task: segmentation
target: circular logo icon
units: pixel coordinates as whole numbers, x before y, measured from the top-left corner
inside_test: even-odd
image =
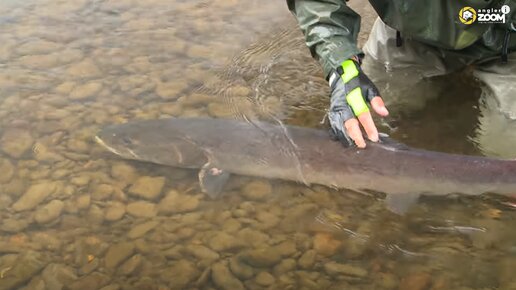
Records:
[[[504,14],[508,14],[510,12],[510,8],[509,5],[503,5],[501,8],[502,13]]]
[[[471,7],[464,7],[460,10],[459,15],[459,20],[464,24],[469,25],[474,23],[477,17],[477,14],[475,9]]]

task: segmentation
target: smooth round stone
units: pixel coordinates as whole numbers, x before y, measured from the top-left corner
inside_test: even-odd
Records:
[[[186,82],[180,81],[172,81],[170,82],[162,83],[158,83],[156,87],[155,92],[157,95],[163,99],[168,100],[172,100],[177,99],[184,90],[188,88],[188,84]]]
[[[64,203],[60,200],[53,200],[37,210],[36,211],[34,217],[35,221],[40,224],[45,224],[55,220],[56,219],[60,216],[62,212],[64,207]]]
[[[49,196],[55,192],[57,188],[57,186],[55,182],[46,181],[30,186],[26,192],[22,195],[20,199],[13,204],[12,209],[16,211],[21,211],[30,210],[36,207],[42,202]]]
[[[106,209],[105,213],[105,217],[104,217],[107,221],[111,221],[111,222],[120,220],[125,214],[126,213],[126,209],[125,205],[119,202],[114,202]]]
[[[252,181],[246,184],[242,189],[242,195],[249,199],[259,201],[264,200],[269,196],[271,195],[272,191],[272,187],[269,182],[260,180],[255,180],[257,181]]]
[[[0,158],[0,183],[8,183],[12,178],[14,174],[15,168],[9,160],[4,158]]]
[[[255,278],[255,281],[258,285],[266,287],[271,285],[274,284],[275,280],[274,276],[267,272],[261,272],[257,274]]]
[[[100,92],[103,88],[103,87],[102,83],[98,82],[91,82],[84,84],[75,86],[73,90],[70,93],[69,97],[73,100],[82,100],[90,98],[95,96],[100,93]]]
[[[0,147],[2,151],[14,158],[19,158],[27,151],[31,148],[34,143],[34,139],[28,130],[21,129],[8,129],[4,131],[0,140]]]
[[[129,189],[129,193],[135,196],[141,197],[148,200],[154,200],[160,195],[165,183],[165,177],[142,176],[138,178],[135,182]]]
[[[194,195],[182,194],[174,190],[170,190],[164,198],[159,202],[158,207],[158,213],[167,215],[170,214],[183,213],[193,211],[199,207],[201,195]]]
[[[151,203],[146,201],[134,201],[136,202],[129,203],[126,208],[128,214],[129,214],[136,217],[153,217],[157,215],[157,211],[155,203]]]
[[[99,68],[90,60],[85,60],[78,63],[72,64],[67,70],[67,74],[70,76],[78,78],[89,78],[100,77],[102,74]]]

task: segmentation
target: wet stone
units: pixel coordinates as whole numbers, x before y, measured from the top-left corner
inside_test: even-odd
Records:
[[[239,255],[239,259],[243,262],[249,265],[256,267],[271,267],[275,265],[280,262],[282,258],[271,246],[267,248],[256,249],[245,251]]]
[[[91,196],[92,199],[98,201],[105,200],[109,199],[114,191],[114,189],[112,185],[106,184],[98,184],[100,185],[95,186]]]
[[[124,216],[126,212],[126,208],[125,205],[119,202],[114,202],[106,209],[105,213],[105,217],[104,217],[106,220],[111,222],[119,220]]]
[[[14,174],[15,169],[11,162],[7,159],[3,158],[0,158],[0,184],[4,183],[8,183],[12,178]]]
[[[275,274],[279,276],[280,275],[285,273],[290,272],[297,268],[297,265],[296,260],[292,259],[283,259],[280,263],[275,266],[274,266],[273,270]]]
[[[308,269],[313,267],[315,263],[316,255],[316,254],[315,250],[308,250],[299,258],[298,263],[301,269]]]
[[[400,290],[420,290],[427,289],[429,285],[431,282],[431,278],[430,274],[422,272],[416,272],[418,273],[413,273],[408,275],[408,276],[402,278],[399,287]]]
[[[8,129],[4,131],[0,140],[0,147],[5,153],[14,158],[19,158],[26,152],[31,148],[34,143],[34,140],[30,133],[26,130],[20,129]]]
[[[168,282],[169,286],[173,289],[186,289],[186,286],[193,282],[198,277],[200,273],[194,265],[194,264],[188,261],[184,260],[180,260],[175,263],[170,267],[163,270],[161,274],[162,279]]]
[[[235,256],[229,260],[229,266],[232,273],[237,277],[243,280],[246,280],[250,278],[254,275],[254,272],[252,267],[242,262]]]
[[[16,53],[19,55],[30,55],[45,54],[53,52],[61,49],[62,45],[57,43],[44,40],[37,40],[33,41],[30,41],[25,43],[21,45],[16,48]]]
[[[111,246],[108,250],[105,257],[105,266],[112,269],[117,267],[134,253],[135,248],[134,243],[130,242],[123,242]]]
[[[397,289],[399,283],[399,279],[394,275],[389,273],[380,273],[380,274],[376,276],[377,284],[383,289]]]
[[[52,200],[52,201],[41,207],[36,210],[34,217],[35,221],[40,224],[45,224],[55,220],[56,219],[60,216],[62,212],[64,207],[64,203],[60,200]]]
[[[171,214],[182,213],[193,211],[199,207],[201,195],[194,195],[182,194],[174,190],[170,190],[164,198],[159,202],[158,207],[158,212],[161,214],[167,215]]]
[[[49,196],[54,193],[57,188],[56,183],[47,181],[37,184],[32,185],[24,194],[20,199],[13,204],[12,209],[16,211],[21,211],[30,210],[36,207],[42,202]]]
[[[333,262],[329,262],[324,265],[325,272],[331,275],[343,275],[362,278],[366,277],[368,273],[367,270],[357,266],[355,266]]]
[[[75,269],[72,268],[63,264],[57,264],[54,263],[47,265],[43,271],[41,276],[45,283],[47,289],[54,289],[59,290],[64,289],[64,287],[70,284],[77,279],[77,275]]]
[[[132,227],[128,234],[128,238],[135,239],[143,236],[154,229],[155,228],[160,224],[158,221],[151,221],[143,223],[142,223]]]
[[[29,226],[30,222],[24,219],[14,218],[6,218],[8,219],[3,219],[0,229],[3,231],[7,232],[16,233],[22,232],[24,230]]]
[[[87,276],[82,277],[69,285],[67,286],[72,290],[97,289],[99,289],[109,283],[110,279],[109,277],[105,275],[100,273],[94,272]]]
[[[249,183],[245,185],[242,189],[242,195],[249,199],[258,201],[265,200],[272,192],[272,187],[269,182],[265,181],[257,180]]]
[[[163,114],[167,114],[173,116],[179,116],[182,114],[183,110],[183,108],[181,104],[177,103],[165,103],[160,106],[160,109]]]
[[[124,163],[116,163],[112,166],[111,170],[111,174],[115,179],[126,182],[127,183],[131,183],[135,180],[137,176],[136,169],[132,166],[128,164]]]
[[[340,248],[342,244],[341,241],[334,239],[330,234],[326,233],[317,233],[314,238],[313,245],[314,249],[317,253],[322,255],[325,256],[330,256],[336,253],[339,248]]]
[[[255,278],[255,281],[258,285],[266,287],[271,285],[274,284],[275,280],[274,276],[267,272],[261,272],[257,274]]]
[[[162,83],[158,83],[158,84],[155,90],[156,94],[163,99],[168,100],[172,100],[176,99],[180,96],[181,92],[188,88],[188,84],[186,82],[182,81],[171,81],[173,82]]]
[[[210,248],[218,252],[232,250],[242,248],[246,246],[244,243],[237,239],[233,236],[223,232],[220,232],[216,234],[209,240],[208,244]]]
[[[85,60],[78,63],[76,63],[70,66],[67,70],[67,74],[74,77],[79,78],[90,78],[97,77],[101,76],[101,72],[97,66],[92,61],[88,60]]]
[[[218,263],[212,266],[212,275],[211,277],[214,284],[221,289],[228,290],[235,290],[246,289],[240,280],[233,276],[231,272],[225,264],[221,263]]]
[[[44,257],[40,253],[29,251],[25,253],[18,256],[14,262],[8,264],[0,265],[2,269],[10,269],[4,272],[0,285],[0,290],[6,290],[15,289],[23,285],[27,282],[45,267]]]
[[[93,97],[99,93],[102,90],[103,86],[101,83],[97,82],[91,82],[81,85],[77,85],[71,92],[69,96],[71,100],[81,100]]]
[[[133,216],[138,217],[153,217],[157,215],[157,211],[155,203],[151,203],[146,201],[137,201],[135,202],[129,203],[126,208],[127,213]]]
[[[127,276],[132,274],[141,266],[142,262],[142,257],[140,254],[136,254],[127,260],[119,269],[119,273]]]
[[[135,196],[141,197],[149,200],[153,200],[157,198],[160,194],[164,186],[165,182],[165,177],[158,177],[144,176],[137,179],[133,185],[129,189],[129,193]]]
[[[216,260],[220,257],[218,253],[204,246],[200,245],[189,245],[185,247],[185,249],[188,253],[201,260],[207,260],[211,261],[212,260]]]

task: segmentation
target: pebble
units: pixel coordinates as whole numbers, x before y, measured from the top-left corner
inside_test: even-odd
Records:
[[[2,270],[9,268],[9,270],[5,272],[2,278],[0,285],[0,290],[5,290],[16,289],[26,283],[44,268],[46,264],[44,261],[45,259],[43,255],[39,253],[32,251],[28,251],[18,256],[17,256],[16,260],[8,265],[2,265]]]
[[[8,183],[12,178],[14,174],[15,169],[11,162],[7,159],[3,158],[0,158],[0,173],[1,171],[0,178],[0,184],[3,183]]]
[[[181,115],[183,111],[183,108],[181,104],[174,102],[176,103],[166,103],[161,105],[160,108],[160,109],[163,114],[167,114],[175,117]]]
[[[182,194],[175,190],[170,190],[164,198],[159,202],[158,207],[158,212],[161,214],[168,215],[172,214],[190,212],[195,210],[199,207],[201,195],[196,195]]]
[[[324,268],[325,272],[331,275],[343,275],[362,278],[366,277],[368,274],[367,270],[357,266],[354,266],[346,264],[342,264],[335,262],[329,262],[324,265]]]
[[[126,208],[124,204],[119,202],[112,202],[105,212],[105,220],[109,221],[111,222],[120,220],[125,214],[126,212]]]
[[[123,264],[121,265],[119,269],[119,273],[126,276],[133,274],[141,265],[142,263],[142,257],[140,254],[136,254],[130,258]]]
[[[75,86],[75,87],[70,93],[69,97],[73,100],[82,100],[90,98],[95,96],[102,90],[103,86],[101,83],[97,82],[88,82],[88,83]]]
[[[52,263],[47,265],[43,271],[41,276],[45,283],[47,289],[52,289],[59,290],[64,289],[68,285],[69,285],[77,279],[77,274],[75,269],[71,267],[67,266],[63,264],[58,264]]]
[[[210,248],[218,252],[234,250],[242,248],[246,246],[247,245],[238,239],[235,239],[235,237],[224,232],[218,232],[209,240],[208,245]]]
[[[35,221],[40,224],[45,224],[55,220],[56,219],[60,216],[63,210],[64,206],[64,202],[60,200],[53,200],[48,203],[42,207],[37,209],[34,216]]]
[[[71,65],[67,70],[67,74],[70,76],[78,78],[90,78],[99,77],[101,76],[101,72],[99,68],[90,60],[85,60]]]
[[[157,221],[150,221],[148,222],[143,223],[133,226],[135,227],[132,227],[127,236],[131,239],[135,239],[143,236],[154,229],[155,228],[161,223]]]
[[[222,263],[218,263],[212,266],[212,271],[211,276],[213,281],[215,285],[224,290],[244,290],[245,288],[241,281],[235,277],[233,275],[226,265]]]
[[[168,100],[172,100],[176,99],[180,96],[181,92],[188,88],[188,84],[186,82],[178,80],[179,81],[173,81],[164,83],[162,82],[158,83],[156,87],[155,92],[157,95],[163,99]]]
[[[112,269],[116,268],[128,258],[133,255],[135,248],[134,243],[130,242],[123,242],[116,244],[112,245],[108,250],[105,256],[105,266]]]
[[[408,276],[402,278],[399,287],[400,290],[423,290],[428,288],[431,282],[431,275],[427,273],[423,272],[416,272],[418,273],[413,273],[408,275]]]
[[[324,256],[329,256],[334,255],[341,246],[342,242],[333,238],[330,234],[326,233],[317,233],[314,238],[313,243],[313,247],[316,252]]]
[[[281,262],[275,266],[274,265],[273,272],[278,276],[279,276],[285,273],[290,272],[296,269],[297,268],[297,264],[295,259],[287,258],[289,259],[285,259],[281,260]]]
[[[126,183],[131,183],[137,178],[137,174],[136,169],[132,166],[126,163],[120,162],[121,163],[116,163],[112,166],[111,171],[111,175],[116,179],[122,181]]]
[[[30,55],[47,54],[61,49],[62,45],[54,42],[43,40],[33,40],[35,41],[30,41],[22,44],[17,47],[16,48],[16,53],[20,55]]]
[[[232,273],[237,277],[243,280],[245,280],[249,279],[254,276],[254,272],[252,267],[240,261],[237,257],[238,256],[233,256],[229,261],[229,266]]]
[[[96,272],[94,272],[90,274],[82,277],[69,285],[67,285],[70,290],[74,290],[95,289],[99,289],[108,284],[111,279],[107,276],[107,275]]]
[[[153,217],[157,215],[157,211],[155,203],[151,203],[146,201],[135,201],[137,202],[132,202],[127,205],[126,209],[128,214],[129,214],[136,217]]]
[[[383,289],[397,289],[399,283],[399,279],[394,275],[389,273],[380,273],[375,276],[377,281],[377,284]]]
[[[261,272],[257,274],[255,278],[255,281],[258,285],[266,287],[271,285],[274,284],[275,280],[274,276],[267,272]]]
[[[114,191],[114,189],[112,185],[108,184],[100,184],[95,186],[91,195],[91,199],[98,201],[108,200],[111,196]]]
[[[1,150],[10,156],[17,159],[19,158],[32,147],[34,143],[34,139],[28,130],[20,129],[14,128],[16,129],[8,129],[4,131],[0,140],[0,146]]]
[[[202,260],[206,260],[213,261],[219,259],[220,255],[216,252],[207,247],[200,245],[187,245],[184,250],[198,259]]]
[[[313,267],[315,263],[316,257],[316,251],[314,250],[308,250],[299,258],[298,263],[301,269],[309,269]]]
[[[179,260],[170,267],[165,269],[161,274],[162,279],[169,282],[169,287],[173,289],[189,289],[187,286],[197,278],[200,274],[194,264],[189,261],[183,260]]]
[[[243,196],[251,200],[259,201],[263,201],[264,200],[271,195],[272,191],[272,187],[269,182],[260,180],[256,180],[248,183],[243,187],[241,191]]]
[[[149,200],[153,200],[157,198],[160,194],[164,186],[165,182],[165,177],[158,177],[144,176],[138,178],[135,182],[129,189],[129,193],[135,196],[141,197]]]
[[[20,199],[13,204],[12,209],[19,212],[20,211],[30,210],[36,207],[48,197],[56,191],[57,187],[56,183],[48,181],[44,182],[30,186]]]

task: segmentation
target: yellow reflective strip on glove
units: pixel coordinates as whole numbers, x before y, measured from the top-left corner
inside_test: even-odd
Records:
[[[349,82],[351,79],[357,76],[358,76],[359,72],[354,61],[349,59],[341,63],[341,65],[343,70],[343,73],[341,77],[344,82],[345,83]]]
[[[357,87],[347,94],[346,99],[347,102],[352,109],[355,116],[358,116],[363,113],[369,111],[369,108],[364,100],[360,87]]]

